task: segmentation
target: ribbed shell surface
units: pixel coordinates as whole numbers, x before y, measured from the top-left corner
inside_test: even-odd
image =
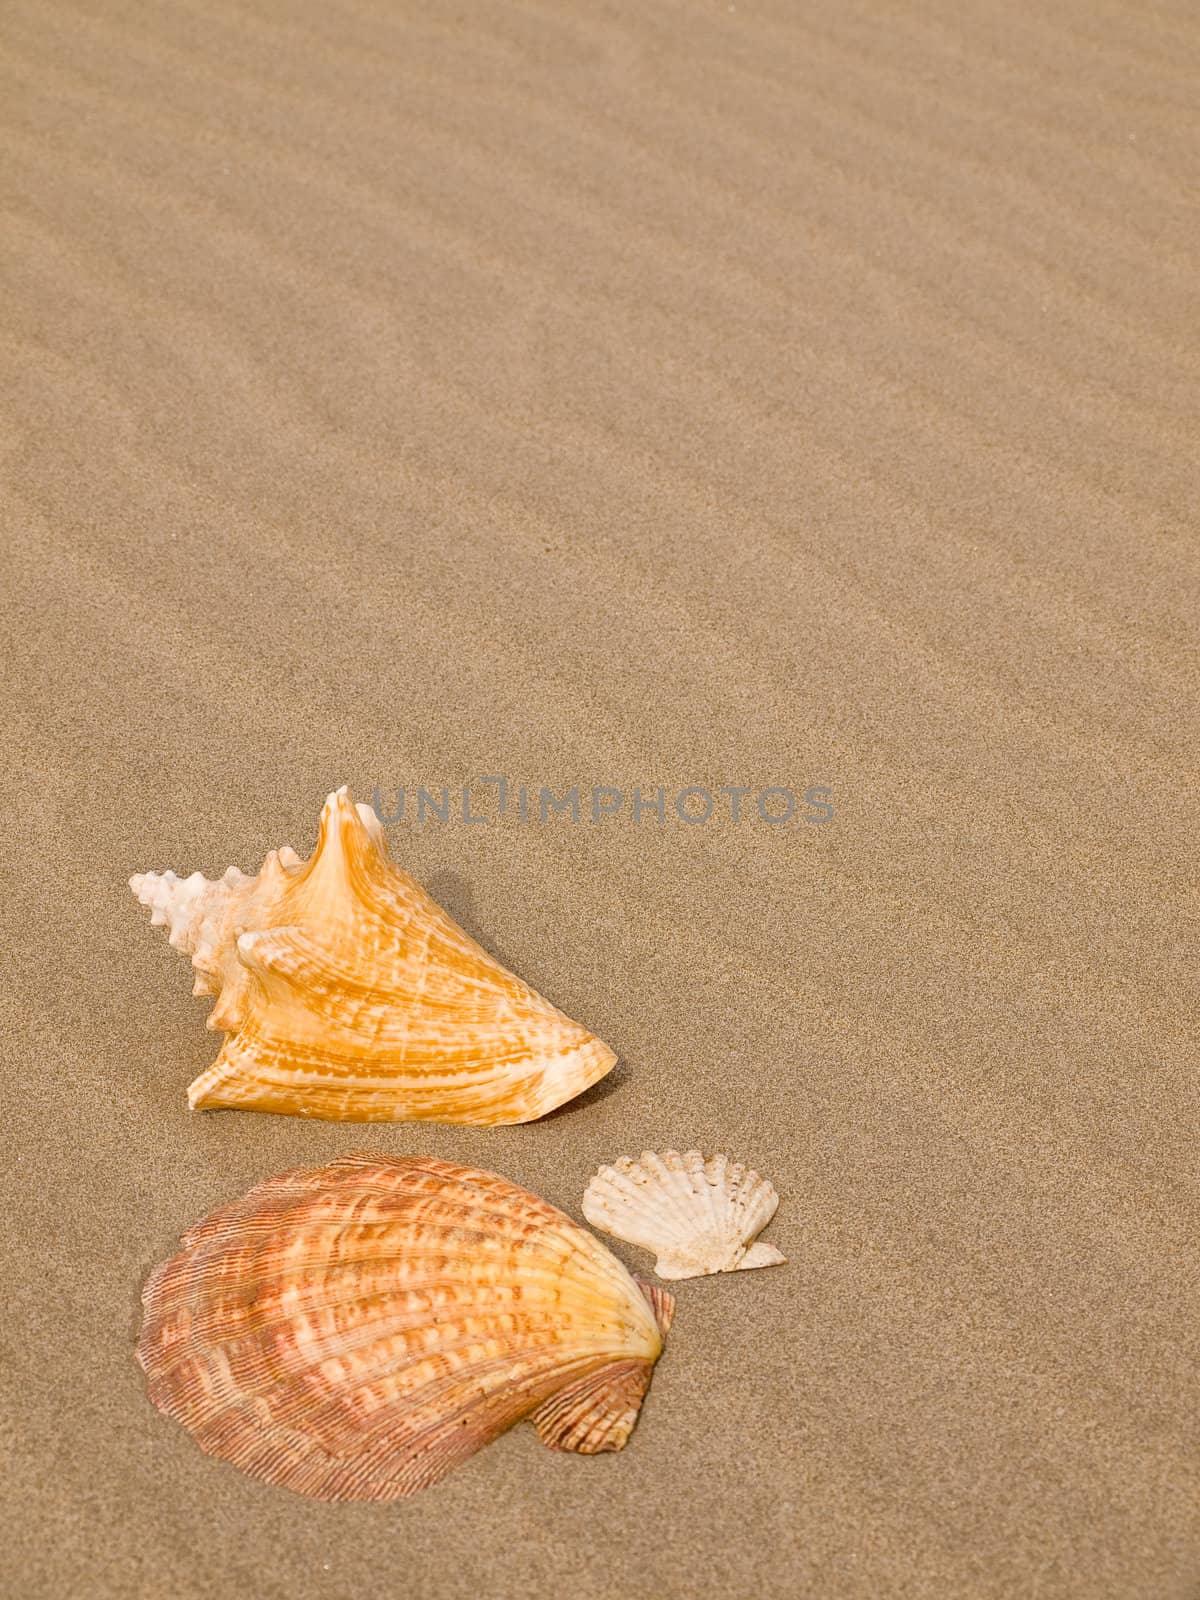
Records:
[[[430,1159],[357,1155],[269,1179],[187,1232],[181,1252],[152,1272],[143,1295],[145,1314],[137,1351],[154,1405],[186,1427],[204,1450],[265,1481],[324,1499],[393,1499],[424,1488],[512,1424],[530,1415],[547,1444],[586,1452],[620,1448],[633,1426],[671,1314],[665,1291],[645,1291],[592,1235],[538,1197],[496,1174]]]
[[[287,849],[271,853],[256,877],[231,869],[219,880],[151,873],[134,875],[130,885],[175,946],[190,955],[197,974],[194,992],[218,996],[207,1026],[230,1034],[217,1058],[188,1090],[194,1108],[237,1107],[338,1120],[428,1120],[486,1125],[532,1121],[583,1091],[615,1065],[615,1053],[488,955],[390,858],[377,817],[342,789],[329,796],[322,813],[317,849],[306,862]]]

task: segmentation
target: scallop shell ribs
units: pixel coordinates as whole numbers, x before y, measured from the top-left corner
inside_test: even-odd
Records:
[[[778,1196],[773,1186],[758,1174],[720,1154],[706,1159],[699,1151],[645,1153],[638,1160],[624,1158],[600,1169],[589,1184],[582,1201],[583,1214],[595,1228],[657,1254],[655,1270],[662,1278],[675,1279],[781,1264],[787,1259],[770,1243],[752,1243],[777,1209]]]
[[[144,1320],[137,1348],[153,1404],[186,1427],[203,1449],[263,1481],[323,1500],[393,1500],[425,1488],[519,1420],[529,1419],[547,1446],[587,1454],[622,1449],[636,1420],[674,1308],[669,1292],[636,1282],[596,1238],[540,1198],[495,1174],[429,1158],[392,1158],[364,1153],[269,1179],[187,1232],[181,1253],[153,1270],[143,1294]]]
[[[533,1121],[582,1092],[615,1065],[615,1053],[495,961],[390,860],[378,819],[370,806],[354,806],[345,787],[326,799],[315,854],[304,862],[288,847],[271,852],[255,878],[232,867],[218,880],[149,873],[131,877],[129,885],[174,946],[190,956],[196,975],[193,993],[218,996],[207,1026],[230,1034],[214,1064],[190,1085],[192,1107],[232,1107],[345,1120],[427,1120],[488,1125]]]

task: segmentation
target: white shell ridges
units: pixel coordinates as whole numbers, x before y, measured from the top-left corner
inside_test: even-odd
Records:
[[[230,1034],[215,1063],[189,1087],[192,1107],[233,1107],[346,1120],[428,1120],[486,1125],[534,1120],[582,1092],[614,1066],[615,1053],[495,961],[390,860],[380,823],[369,805],[354,806],[345,787],[327,798],[316,850],[306,862],[288,847],[270,852],[256,877],[230,867],[219,880],[152,873],[135,874],[129,885],[174,946],[192,958],[195,994],[218,996],[207,1026]]]
[[[657,1254],[656,1273],[667,1280],[781,1264],[787,1259],[771,1244],[752,1242],[777,1209],[778,1196],[773,1186],[756,1172],[720,1154],[706,1158],[697,1149],[682,1155],[670,1149],[662,1153],[645,1152],[636,1160],[627,1157],[601,1168],[589,1183],[581,1204],[586,1219],[599,1230]]]

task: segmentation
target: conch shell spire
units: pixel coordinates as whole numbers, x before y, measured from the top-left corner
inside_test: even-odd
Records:
[[[270,853],[253,878],[231,866],[219,880],[144,872],[130,879],[130,887],[174,946],[190,956],[196,975],[193,992],[218,997],[207,1026],[231,1034],[213,1066],[190,1086],[193,1107],[230,1106],[349,1120],[429,1120],[491,1124],[532,1121],[580,1093],[615,1064],[614,1052],[498,964],[390,860],[380,821],[370,806],[354,804],[345,787],[328,796],[321,815],[317,848],[306,862],[288,847]]]
[[[133,874],[128,883],[141,904],[151,908],[151,926],[167,926],[169,944],[191,957],[197,973],[194,994],[217,994],[220,986],[213,982],[219,969],[216,956],[236,905],[242,901],[255,880],[231,865],[219,880],[209,881],[198,871],[181,880],[174,872]]]

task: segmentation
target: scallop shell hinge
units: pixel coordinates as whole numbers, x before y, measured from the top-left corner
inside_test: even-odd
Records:
[[[496,1174],[430,1158],[361,1154],[270,1178],[185,1233],[180,1253],[153,1270],[147,1283],[137,1352],[154,1406],[186,1428],[203,1450],[260,1480],[323,1500],[395,1500],[427,1487],[512,1425],[527,1418],[547,1447],[587,1454],[620,1450],[631,1433],[670,1325],[674,1302],[669,1291],[636,1281],[598,1239],[539,1197]]]
[[[787,1260],[773,1244],[752,1242],[775,1213],[779,1198],[773,1186],[756,1172],[720,1154],[705,1158],[698,1150],[683,1154],[670,1150],[660,1153],[646,1152],[638,1159],[625,1158],[601,1168],[591,1180],[581,1202],[584,1216],[595,1228],[657,1254],[655,1272],[667,1280],[783,1264]]]
[[[489,1125],[533,1121],[582,1092],[609,1071],[617,1059],[612,1050],[493,959],[391,861],[378,818],[369,806],[354,804],[344,786],[325,801],[315,852],[305,861],[288,847],[270,852],[256,877],[232,867],[218,880],[153,873],[135,874],[129,887],[196,969],[193,993],[218,997],[207,1026],[229,1034],[215,1062],[188,1089],[192,1107],[232,1107],[345,1120],[426,1120]]]

